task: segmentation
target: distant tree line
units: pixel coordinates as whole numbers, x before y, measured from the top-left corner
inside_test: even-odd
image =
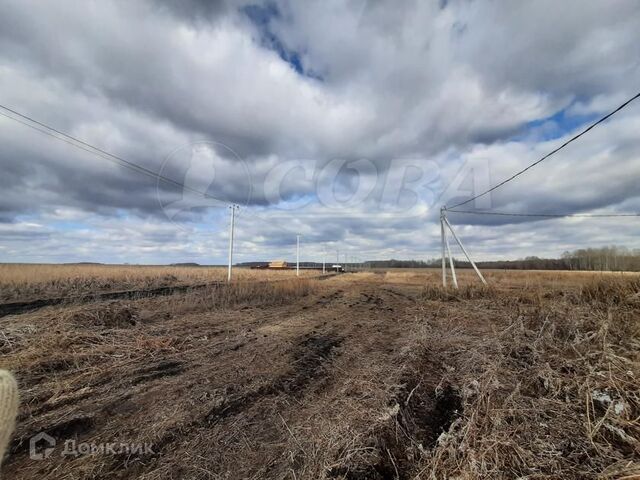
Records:
[[[478,267],[493,269],[540,270],[581,270],[604,271],[640,271],[640,249],[631,249],[619,246],[605,246],[607,247],[582,249],[564,252],[560,258],[540,258],[536,256],[530,256],[523,259],[504,261],[493,261],[477,262]],[[426,260],[373,260],[363,262],[361,266],[367,268],[381,269],[394,268],[436,268],[441,266],[441,258]],[[468,261],[463,261],[459,257],[454,261],[457,268],[472,268]],[[269,262],[244,262],[236,265],[247,267],[265,265]],[[301,267],[312,267],[319,268],[323,264],[315,262],[300,262]],[[295,261],[289,265],[295,267]],[[328,266],[332,262],[327,262]]]
[[[607,247],[582,249],[564,252],[560,258],[540,258],[536,256],[530,256],[520,260],[476,262],[479,267],[493,269],[548,270],[580,270],[603,271],[640,271],[640,249],[630,249],[626,247],[614,246],[605,246]],[[437,258],[428,261],[406,260],[399,260],[368,261],[364,264],[373,268],[432,268],[441,266],[441,259]],[[471,268],[469,262],[456,259],[455,263],[458,268]]]
[[[585,270],[640,271],[640,248],[630,249],[626,247],[614,246],[598,248],[581,249],[571,252],[565,252],[561,257],[566,263],[568,269],[577,270]]]
[[[640,271],[640,249],[629,249],[625,247],[611,246],[582,249],[564,252],[560,259],[551,259],[539,258],[534,256],[514,261],[481,262],[478,264],[486,268],[497,268],[539,270],[574,270],[597,271]]]
[[[390,260],[384,260],[368,261],[364,262],[365,266],[372,268],[377,268],[381,269],[386,268],[426,268],[435,266],[436,260],[425,261],[419,260],[398,260],[392,259]]]

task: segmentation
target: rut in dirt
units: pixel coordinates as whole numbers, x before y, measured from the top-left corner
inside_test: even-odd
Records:
[[[259,400],[268,396],[276,396],[280,394],[299,396],[310,383],[326,375],[325,363],[330,359],[333,349],[339,346],[342,342],[342,338],[332,335],[322,335],[308,334],[298,345],[293,354],[292,371],[278,377],[272,382],[257,389],[230,399],[220,406],[213,409],[206,417],[208,422],[214,423],[222,419],[236,414],[249,408]]]
[[[331,478],[350,480],[408,480],[415,477],[415,458],[419,458],[423,451],[435,448],[440,436],[448,431],[453,424],[463,413],[462,397],[454,386],[449,384],[442,386],[431,383],[415,370],[402,378],[400,387],[389,401],[389,410],[395,412],[389,422],[376,428],[364,446],[374,453],[377,461],[342,465],[331,469],[328,475]]]
[[[328,364],[336,353],[334,350],[341,345],[343,338],[334,334],[307,334],[298,340],[295,347],[291,353],[291,370],[277,377],[271,382],[256,389],[233,396],[228,397],[221,405],[217,405],[211,409],[203,416],[187,424],[168,430],[162,438],[154,443],[154,457],[160,457],[168,446],[182,438],[188,437],[194,429],[211,427],[216,424],[223,422],[251,408],[265,398],[283,395],[298,398],[304,395],[306,391],[313,383],[328,377]],[[125,459],[116,459],[110,470],[121,469]],[[135,468],[144,470],[145,466],[138,464]]]

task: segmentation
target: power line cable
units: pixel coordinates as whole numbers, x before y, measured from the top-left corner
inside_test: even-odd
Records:
[[[183,183],[157,173],[133,162],[111,153],[73,136],[4,105],[0,104],[0,108],[11,114],[0,111],[0,115],[56,139],[64,142],[79,149],[92,154],[133,171],[146,175],[156,180],[162,181],[213,200],[219,201],[226,206],[231,206],[232,203],[221,199],[207,193],[189,186]],[[273,226],[273,220],[266,219],[250,211],[245,209],[244,212],[255,218]],[[283,230],[295,235],[292,230],[280,227]]]
[[[11,113],[19,117],[19,119],[0,111],[1,115],[44,134],[62,141],[75,147],[98,156],[107,160],[134,171],[182,188],[198,195],[202,195],[206,198],[215,200],[227,205],[231,205],[230,202],[217,198],[209,194],[157,173],[142,166],[111,153],[75,137],[18,112],[10,108],[0,104],[0,108]]]
[[[452,210],[445,208],[445,212],[479,215],[511,216],[518,217],[539,217],[562,218],[578,217],[595,218],[627,217],[640,217],[640,213],[607,214],[555,214],[533,213],[516,213],[500,212],[478,211]]]
[[[575,136],[568,140],[558,147],[545,155],[541,158],[498,184],[479,194],[469,199],[449,207],[454,208],[464,205],[493,191],[514,179],[553,155],[588,132],[601,123],[602,123],[626,107],[636,99],[640,98],[640,92],[609,113],[595,122]]]

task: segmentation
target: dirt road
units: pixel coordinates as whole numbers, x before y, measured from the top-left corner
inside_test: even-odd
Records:
[[[323,472],[304,472],[304,461],[311,466],[324,465],[331,476],[332,464],[341,465],[339,455],[349,455],[349,441],[363,435],[376,436],[369,430],[370,418],[386,414],[396,393],[388,388],[398,385],[415,321],[417,286],[384,284],[381,275],[371,275],[363,280],[333,279],[319,283],[317,292],[289,305],[263,308],[257,307],[171,316],[169,303],[151,300],[111,305],[112,311],[122,316],[122,309],[129,309],[132,322],[101,330],[99,349],[83,343],[81,327],[68,347],[77,355],[50,359],[21,377],[25,405],[11,456],[5,464],[5,474],[10,478],[277,478],[295,471],[310,478]],[[126,452],[115,455],[63,455],[66,440],[95,444],[114,442],[147,443],[153,452]],[[57,439],[56,449],[47,460],[37,461],[28,458],[28,438],[42,431]],[[104,351],[104,342],[111,342],[115,349]],[[394,466],[382,462],[379,473]],[[27,317],[15,317],[17,323],[27,324]],[[337,477],[344,473],[337,468],[332,473]],[[135,349],[127,348],[133,341],[139,344]],[[370,455],[378,455],[374,444]],[[49,319],[58,315],[52,308]],[[140,313],[142,307],[155,310]],[[326,451],[332,443],[336,451]],[[436,432],[426,434],[432,440]]]

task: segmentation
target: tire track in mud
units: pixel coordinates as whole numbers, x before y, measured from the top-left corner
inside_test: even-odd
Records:
[[[417,302],[417,298],[414,296],[401,292],[395,290],[389,287],[381,287],[380,290],[390,294],[394,297],[399,298],[397,299],[407,300],[413,303]]]
[[[174,377],[183,378],[183,374],[197,374],[205,365],[200,364],[203,352],[209,358],[217,358],[226,353],[237,351],[256,338],[245,338],[246,332],[255,331],[256,327],[278,320],[298,315],[307,308],[308,301],[275,307],[275,311],[266,314],[256,307],[252,317],[246,324],[237,325],[233,316],[216,326],[216,336],[226,330],[229,335],[217,342],[189,348],[173,353],[170,358],[154,361],[134,369],[130,359],[121,364],[112,365],[110,374],[83,384],[81,391],[86,389],[86,393],[78,394],[70,393],[57,401],[50,402],[50,395],[43,397],[22,419],[23,424],[28,419],[41,419],[13,439],[9,449],[14,454],[26,453],[28,439],[41,431],[59,435],[70,433],[83,434],[98,430],[104,423],[104,413],[114,404],[108,397],[112,395],[113,390],[126,392],[125,397],[134,401],[136,396],[147,383]],[[315,378],[321,374],[322,366],[332,349],[340,343],[341,339],[328,336],[324,341],[321,337],[310,337],[301,341],[302,346],[292,352],[292,365],[299,364],[298,368],[275,379],[273,383],[241,395],[232,396],[222,405],[211,408],[204,417],[179,427],[179,431],[193,426],[213,424],[217,417],[223,418],[248,408],[266,396],[275,396],[282,392],[290,394],[300,392]],[[67,420],[55,411],[70,406],[82,413],[79,418],[89,418],[81,430],[66,427]],[[71,361],[63,365],[51,364],[49,370],[74,374],[69,368],[73,366]],[[191,330],[187,324],[173,334],[178,336]],[[331,293],[328,298],[335,298]],[[306,341],[310,348],[305,348]]]
[[[398,370],[402,372],[393,382],[396,386],[389,392],[388,405],[396,412],[385,422],[381,422],[365,433],[358,447],[372,452],[367,458],[335,466],[326,473],[326,477],[347,480],[379,480],[388,479],[407,480],[414,477],[413,465],[407,455],[418,456],[425,450],[434,448],[440,435],[448,430],[463,413],[462,399],[456,386],[448,382],[441,383],[444,359],[422,353],[416,357],[409,356],[398,365]],[[371,308],[370,326],[361,341],[368,340],[365,349],[374,351],[391,362],[400,358],[394,349],[407,347],[407,337],[402,327],[398,328],[398,322],[405,326],[404,319],[411,314],[411,309],[418,306],[419,287],[407,286],[404,291],[396,291],[406,286],[390,286],[377,284],[359,290],[359,298],[350,303],[349,308],[358,311]],[[381,340],[383,344],[375,344]]]
[[[255,407],[262,408],[259,403],[270,398],[283,400],[282,417],[288,417],[293,406],[286,406],[288,397],[299,400],[293,405],[299,405],[308,389],[324,378],[332,376],[331,367],[340,351],[364,340],[378,351],[382,347],[385,353],[393,351],[393,347],[383,347],[375,343],[380,342],[390,345],[400,340],[402,330],[397,328],[397,319],[404,315],[403,310],[416,302],[413,298],[382,289],[377,285],[363,284],[354,286],[336,285],[336,291],[325,293],[305,306],[296,306],[295,311],[287,311],[284,319],[282,311],[269,314],[267,322],[263,317],[259,324],[264,325],[274,320],[278,323],[287,323],[287,319],[303,314],[303,319],[309,322],[307,326],[296,322],[292,328],[308,329],[312,332],[299,337],[294,348],[289,350],[291,370],[273,379],[267,384],[228,397],[188,424],[173,429],[155,445],[159,445],[157,459],[164,463],[171,461],[166,455],[172,444],[194,435],[207,435],[207,430],[218,425],[231,425],[238,416]],[[268,428],[268,423],[261,422],[250,428],[254,435],[260,435],[261,429]],[[138,473],[152,470],[159,465],[151,462],[148,467],[140,465]],[[375,472],[389,472],[387,462],[377,466]],[[371,327],[366,338],[362,338],[363,328]],[[380,439],[384,444],[387,432],[381,432]],[[394,478],[390,477],[349,477],[350,478]],[[414,392],[414,402],[421,397]],[[225,467],[233,469],[232,463],[227,463]],[[328,474],[341,474],[338,469]],[[373,473],[367,466],[366,473]],[[236,461],[242,461],[241,455]]]
[[[225,398],[222,403],[217,404],[190,422],[170,429],[158,440],[153,443],[154,453],[148,457],[160,458],[168,447],[182,438],[188,438],[192,436],[193,432],[203,428],[207,429],[226,421],[250,409],[266,398],[276,398],[282,395],[286,397],[301,398],[312,383],[328,375],[327,363],[331,362],[335,354],[334,349],[338,348],[342,342],[342,338],[335,335],[322,335],[308,334],[299,340],[295,348],[290,353],[292,370],[276,377],[266,385]],[[127,459],[123,458],[116,458],[109,471],[119,470]],[[147,469],[149,465],[140,463],[133,467],[138,474]],[[137,459],[144,461],[145,456],[141,456]]]
[[[391,417],[388,423],[381,423],[363,434],[361,448],[374,452],[366,462],[335,466],[326,472],[327,478],[336,478],[356,480],[375,479],[397,479],[402,480],[413,478],[411,474],[412,463],[407,460],[407,451],[419,456],[419,448],[431,449],[435,445],[440,434],[446,432],[462,411],[462,404],[457,389],[449,384],[440,385],[441,373],[440,359],[434,358],[428,359],[407,357],[408,364],[399,364],[397,368],[403,372],[393,383],[397,384],[388,397],[389,405],[398,409],[395,417]],[[371,283],[356,286],[348,290],[344,303],[336,313],[339,318],[353,318],[355,322],[341,321],[345,352],[355,348],[354,363],[343,364],[343,382],[348,380],[352,368],[361,371],[360,358],[366,364],[368,355],[374,354],[378,361],[393,363],[399,359],[399,352],[407,346],[406,319],[418,305],[419,287],[408,286],[405,292],[396,290],[405,286],[391,286]],[[348,448],[355,448],[350,442]]]
[[[269,398],[294,398],[300,400],[309,388],[318,381],[330,376],[329,365],[339,352],[334,351],[343,344],[344,337],[334,331],[321,333],[314,330],[296,338],[295,345],[288,350],[290,370],[272,379],[269,383],[231,395],[219,401],[190,421],[170,428],[157,440],[153,442],[155,452],[146,459],[163,458],[169,446],[185,438],[189,438],[199,430],[213,428],[217,425],[226,422],[259,404],[263,400]],[[259,314],[239,330],[249,327],[255,331],[256,327],[268,325],[275,319],[278,323],[307,312],[310,306],[329,306],[344,299],[345,291],[336,286],[334,291],[325,292],[308,302],[277,308],[275,312]],[[115,458],[108,471],[114,471],[129,467],[137,475],[153,467],[153,462],[145,465],[145,457],[137,457],[140,462],[123,466],[132,459]],[[217,345],[218,352],[236,350],[222,345]]]
[[[276,396],[281,393],[299,397],[310,383],[327,374],[324,364],[330,360],[333,349],[339,346],[343,340],[339,337],[331,335],[312,335],[301,341],[293,355],[293,370],[278,377],[271,383],[260,387],[256,389],[229,399],[223,405],[215,407],[206,416],[206,422],[214,423],[234,415],[252,406],[259,400],[268,396]]]
[[[196,343],[187,345],[167,358],[141,365],[136,368],[113,365],[114,373],[98,392],[92,392],[94,406],[86,410],[87,422],[80,419],[68,426],[60,423],[60,413],[53,414],[44,428],[50,427],[62,434],[77,432],[79,436],[99,434],[104,429],[123,428],[137,417],[126,415],[117,420],[107,412],[114,407],[116,397],[141,411],[150,405],[148,397],[140,396],[143,391],[160,386],[168,395],[175,393],[184,397],[179,403],[163,402],[157,406],[171,415],[171,408],[180,409],[180,414],[173,423],[160,430],[153,441],[154,453],[134,457],[116,456],[102,461],[100,469],[105,477],[116,472],[123,478],[133,478],[171,464],[177,459],[176,454],[196,439],[224,435],[233,424],[266,415],[276,404],[284,417],[291,415],[296,405],[313,404],[318,401],[313,391],[331,391],[335,375],[344,375],[332,365],[348,349],[363,341],[371,346],[371,350],[387,356],[387,346],[402,343],[402,330],[397,327],[397,319],[411,303],[376,283],[353,284],[339,280],[327,284],[318,292],[287,305],[219,314],[215,312],[170,320],[173,324],[171,335],[189,334],[195,326],[209,324],[216,330],[222,330],[226,333],[207,345]],[[265,384],[232,380],[228,391],[225,382],[203,387],[197,380],[219,368],[228,376],[237,362],[250,362],[255,351],[262,360],[277,355],[276,370],[262,369],[268,375]],[[257,328],[276,324],[279,328],[266,339],[256,333]],[[253,421],[248,431],[259,438],[267,423]],[[82,405],[87,399],[78,398],[74,406]],[[192,402],[195,411],[191,412],[184,406]],[[149,425],[144,425],[139,432],[149,432]],[[252,348],[239,346],[242,340]],[[205,328],[197,334],[209,335]],[[108,388],[118,395],[107,394]],[[232,463],[224,463],[227,467],[233,469]],[[165,385],[162,380],[171,377]],[[257,335],[258,343],[252,342]]]

